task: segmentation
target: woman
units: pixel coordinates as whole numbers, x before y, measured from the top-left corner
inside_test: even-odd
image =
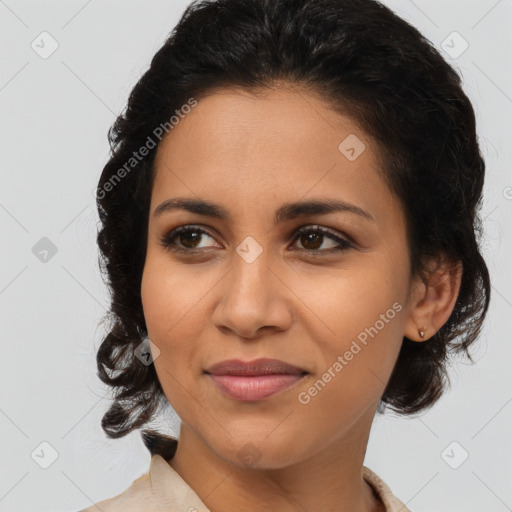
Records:
[[[485,166],[477,143],[474,112],[457,74],[418,31],[374,0],[214,0],[192,3],[130,95],[127,109],[110,130],[112,154],[100,178],[97,197],[101,225],[98,241],[112,294],[111,327],[97,354],[99,377],[115,390],[115,400],[101,423],[109,438],[119,438],[149,422],[162,406],[171,405],[182,421],[179,440],[148,430],[142,436],[152,455],[150,470],[120,495],[97,504],[101,510],[260,511],[408,511],[406,505],[363,463],[373,417],[387,408],[406,416],[432,407],[445,389],[449,356],[467,350],[477,338],[489,304],[489,274],[479,249],[479,213]]]

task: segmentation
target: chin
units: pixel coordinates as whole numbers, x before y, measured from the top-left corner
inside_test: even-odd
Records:
[[[266,429],[259,435],[246,435],[239,437],[234,437],[229,439],[228,446],[215,442],[209,446],[217,453],[217,455],[229,463],[240,468],[264,470],[277,469],[287,467],[300,461],[301,457],[297,451],[298,445],[296,440],[296,436],[287,436],[288,439],[271,438],[273,434],[269,434],[270,430]]]

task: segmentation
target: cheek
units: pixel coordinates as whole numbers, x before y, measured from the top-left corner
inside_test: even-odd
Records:
[[[204,312],[201,316],[201,309],[204,303],[203,299],[211,289],[214,284],[214,280],[210,278],[206,272],[203,277],[197,266],[171,264],[168,258],[164,255],[158,255],[152,256],[149,250],[144,269],[141,286],[141,296],[146,323],[150,337],[163,342],[170,338],[175,337],[175,332],[185,329],[191,334],[200,325],[199,319],[204,317]]]
[[[316,278],[314,287],[297,283],[298,295],[307,297],[307,301],[316,320],[309,323],[311,337],[316,340],[321,353],[324,366],[328,368],[334,364],[338,356],[345,356],[348,363],[343,372],[354,386],[361,386],[370,378],[378,383],[378,379],[386,381],[396,360],[402,343],[405,320],[405,299],[407,290],[408,274],[397,269],[407,269],[406,265],[395,266],[396,259],[376,253],[372,255],[365,255],[364,264],[355,263],[335,275],[331,274]]]
[[[335,431],[339,423],[352,424],[371,405],[380,399],[393,369],[402,343],[404,319],[403,291],[379,272],[373,272],[369,268],[361,275],[354,269],[350,276],[337,281],[334,287],[332,279],[328,280],[330,284],[329,292],[311,297],[315,312],[324,322],[315,322],[311,335],[318,347],[322,362],[314,379],[310,380],[307,387],[301,388],[300,402],[305,408],[304,413],[310,417],[322,418],[327,429],[331,428]]]
[[[353,265],[335,274],[331,273],[315,276],[312,282],[305,279],[297,281],[294,285],[294,289],[300,297],[304,297],[311,310],[332,335],[344,337],[357,335],[359,331],[371,326],[397,302],[404,306],[403,302],[406,295],[406,278],[398,273],[396,269],[390,268],[377,260],[374,264],[366,259],[365,264]]]
[[[162,257],[151,257],[148,253],[141,283],[141,296],[146,324],[149,338],[161,351],[154,361],[156,371],[165,393],[170,401],[178,399],[183,386],[190,387],[188,383],[194,377],[193,372],[201,368],[200,354],[196,345],[205,329],[206,313],[204,309],[205,302],[203,299],[213,285],[203,281],[192,267],[171,265]]]

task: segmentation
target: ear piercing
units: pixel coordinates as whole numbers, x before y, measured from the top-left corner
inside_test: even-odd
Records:
[[[418,329],[418,333],[420,338],[423,339],[424,339],[427,328],[428,327],[423,327],[422,329]]]

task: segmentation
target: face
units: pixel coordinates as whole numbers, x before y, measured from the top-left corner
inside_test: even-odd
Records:
[[[151,200],[146,257],[141,292],[149,339],[161,350],[153,363],[166,396],[188,429],[221,458],[239,466],[246,451],[257,466],[278,468],[297,463],[321,452],[365,445],[373,417],[400,350],[409,306],[410,278],[405,219],[401,205],[381,177],[377,144],[350,118],[335,113],[320,99],[307,93],[282,87],[254,97],[249,91],[221,90],[201,100],[160,143],[155,162],[156,175]],[[262,377],[260,394],[247,392],[250,377],[224,377],[243,397],[226,392],[217,384],[223,380],[204,372],[214,364],[231,359],[250,361],[261,358],[277,359],[301,369],[301,376]],[[210,203],[217,208],[195,207],[157,208],[167,200],[178,199]],[[300,208],[303,202],[327,203],[337,201],[339,208],[326,209],[320,205]]]

